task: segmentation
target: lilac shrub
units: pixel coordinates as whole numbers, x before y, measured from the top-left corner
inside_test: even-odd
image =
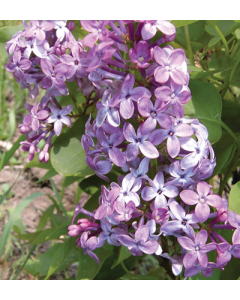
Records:
[[[62,107],[56,97],[70,94],[66,83],[76,81],[78,88],[87,99],[87,106],[95,105],[97,111],[95,120],[90,114],[85,127],[85,133],[81,139],[82,146],[86,153],[86,164],[102,179],[109,183],[108,174],[114,166],[121,168],[122,175],[118,176],[118,181],[102,187],[98,208],[92,212],[85,210],[81,203],[77,205],[72,223],[68,228],[70,236],[78,237],[75,244],[98,263],[99,259],[93,251],[107,243],[111,245],[127,247],[132,255],[154,254],[168,259],[172,264],[173,274],[178,276],[185,267],[184,277],[194,276],[201,271],[204,276],[211,276],[214,268],[222,269],[230,261],[232,256],[240,258],[239,216],[233,211],[228,212],[228,203],[219,196],[213,194],[212,186],[204,180],[212,176],[216,163],[215,154],[209,141],[207,128],[196,119],[184,118],[184,106],[191,98],[191,92],[188,86],[189,80],[188,64],[184,51],[165,44],[174,40],[176,33],[175,27],[169,21],[118,21],[80,21],[82,28],[89,33],[81,40],[77,41],[71,32],[75,26],[75,22],[57,21],[31,21],[29,26],[24,22],[25,30],[17,33],[7,44],[6,49],[10,58],[6,68],[23,88],[27,88],[32,98],[37,96],[39,88],[47,91],[40,101],[33,106],[27,104],[28,113],[19,127],[22,134],[26,134],[27,140],[22,143],[22,149],[29,152],[30,161],[38,151],[38,160],[46,163],[49,159],[49,150],[52,146],[51,139],[60,135],[64,125],[71,127],[73,105]],[[234,230],[231,246],[217,231],[219,229]],[[168,251],[162,242],[163,237],[174,237],[174,251]],[[216,251],[216,262],[209,262],[207,252]],[[74,224],[75,219],[80,212],[90,218],[80,219]],[[160,31],[160,37],[151,44],[151,39]],[[38,145],[41,140],[45,140],[45,145],[41,151]]]

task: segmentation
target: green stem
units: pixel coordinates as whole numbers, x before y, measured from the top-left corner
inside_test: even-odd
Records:
[[[191,44],[189,32],[188,25],[186,25],[182,28],[184,29],[185,38],[187,45],[187,55],[190,60],[194,60],[193,58],[193,54]]]
[[[240,38],[237,43],[235,45],[231,53],[231,59],[233,59],[240,45]]]
[[[237,67],[240,62],[240,58],[239,58],[232,69],[231,72],[229,79],[229,84],[231,82],[232,78]]]
[[[221,120],[218,122],[220,122],[222,127],[229,133],[236,142],[237,143],[238,151],[240,150],[240,141],[233,131]]]
[[[215,23],[215,22],[210,21],[212,25],[218,34],[222,41],[224,45],[226,52],[227,56],[229,56],[229,49],[228,44],[223,34],[219,28]]]

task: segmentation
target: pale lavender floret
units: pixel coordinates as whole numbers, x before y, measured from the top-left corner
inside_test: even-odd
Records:
[[[142,252],[146,253],[147,254],[151,254],[155,253],[158,249],[159,248],[159,244],[157,241],[153,240],[149,240],[150,231],[147,225],[143,226],[142,226],[136,230],[135,235],[135,240],[130,237],[126,235],[118,235],[117,238],[120,243],[127,247],[132,254],[132,255],[136,256],[142,256]]]
[[[66,26],[67,21],[65,20],[56,20],[52,21],[54,24],[54,29],[56,29],[56,35],[57,37],[60,42],[63,41],[64,38],[69,36],[70,32],[68,28]]]
[[[126,158],[122,151],[118,148],[116,147],[118,146],[124,141],[123,130],[119,128],[118,132],[113,134],[108,138],[107,137],[104,133],[102,129],[103,128],[97,128],[96,135],[97,138],[99,143],[101,144],[103,152],[107,154],[112,162],[116,165],[120,167],[123,167],[126,163]]]
[[[168,212],[168,208],[161,208],[153,210],[151,217],[151,218],[155,220],[155,222],[161,225],[168,221],[170,217],[169,210]]]
[[[156,81],[160,83],[164,83],[168,81],[170,77],[175,83],[176,83],[180,85],[184,85],[188,83],[188,77],[183,70],[180,69],[181,65],[184,63],[185,59],[185,54],[183,50],[181,49],[176,49],[172,51],[170,55],[169,56],[165,50],[157,46],[155,47],[154,48],[154,57],[159,66],[155,69],[154,73],[154,77]]]
[[[191,239],[187,237],[179,237],[178,240],[179,244],[185,249],[189,251],[184,257],[183,260],[183,265],[187,268],[191,267],[198,261],[200,265],[204,268],[206,268],[208,264],[208,258],[206,253],[213,250],[217,248],[217,243],[210,243],[206,245],[207,240],[208,238],[208,234],[206,230],[202,230],[197,233],[197,234],[194,240]]]
[[[30,28],[25,32],[24,36],[27,37],[32,37],[35,35],[38,40],[43,41],[45,40],[46,36],[45,31],[49,31],[53,29],[54,27],[54,23],[50,21],[44,21],[40,23],[38,20],[31,20],[30,23]]]
[[[158,240],[160,235],[161,235],[160,231],[159,234],[154,234],[156,231],[156,223],[154,219],[149,220],[146,224],[146,226],[148,226],[150,234],[149,235],[149,240],[153,240],[157,241]],[[162,253],[162,248],[159,243],[158,249],[155,252],[156,255],[161,255]]]
[[[202,160],[207,158],[209,153],[208,143],[203,139],[199,135],[197,143],[193,138],[180,138],[180,140],[181,148],[190,152],[192,152],[186,155],[185,155],[181,161],[181,167],[184,169],[194,167],[201,163]]]
[[[85,47],[93,47],[97,40],[101,41],[105,40],[108,36],[109,30],[105,28],[107,26],[109,21],[107,20],[102,21],[102,20],[97,21],[89,20],[81,20],[80,22],[82,27],[87,31],[92,33],[87,35],[83,38],[82,42]]]
[[[172,264],[172,271],[175,276],[178,276],[182,271],[183,266],[182,255],[181,257],[177,255],[173,255],[172,257],[167,253],[162,253],[161,256],[170,260]]]
[[[112,230],[112,224],[107,221],[106,219],[102,219],[101,222],[101,227],[103,231],[104,232],[101,232],[98,238],[98,248],[101,248],[107,240],[108,244],[116,246],[121,246],[121,245],[118,240],[117,236],[123,234],[127,234],[127,233],[124,229],[120,228],[113,228]]]
[[[217,266],[216,264],[212,262],[208,262],[207,267],[203,268],[200,264],[197,264],[191,267],[185,269],[184,275],[187,279],[187,277],[191,277],[196,275],[201,271],[203,276],[205,277],[209,277],[213,274],[214,268],[217,268]]]
[[[166,129],[171,127],[172,123],[171,119],[167,113],[162,112],[161,107],[161,102],[157,100],[155,101],[154,106],[150,99],[145,97],[142,97],[138,102],[138,108],[139,112],[142,116],[147,117],[141,128],[142,135],[143,134],[147,134],[149,133],[156,128],[158,122],[161,127]]]
[[[114,208],[113,206],[115,201],[119,195],[120,189],[116,187],[109,191],[106,187],[103,186],[102,195],[101,200],[102,198],[101,204],[96,211],[94,215],[94,218],[98,220],[102,219],[106,216],[110,216],[113,214]]]
[[[48,162],[50,157],[49,152],[50,147],[51,147],[50,143],[51,139],[54,135],[54,133],[50,133],[46,141],[46,143],[43,148],[40,152],[38,158],[39,162],[43,162],[46,163]]]
[[[148,20],[150,21],[145,21],[145,23],[142,28],[141,31],[142,38],[145,40],[148,40],[155,36],[157,29],[159,30],[166,35],[173,35],[176,33],[176,29],[174,25],[168,21],[164,20]]]
[[[166,197],[173,198],[177,196],[178,194],[178,189],[176,186],[172,185],[165,185],[164,182],[164,176],[162,172],[161,171],[157,173],[157,174],[153,180],[149,180],[150,187],[144,187],[141,194],[144,201],[150,201],[155,198],[154,202],[151,205],[151,209],[154,210],[160,208],[166,208],[167,206],[167,201]]]
[[[72,105],[67,105],[67,106],[60,110],[51,104],[50,103],[50,108],[52,115],[50,115],[46,121],[48,123],[54,123],[54,129],[57,136],[59,136],[61,132],[62,128],[62,125],[65,124],[70,127],[71,127],[71,121],[70,117],[66,116],[72,111],[73,108]]]
[[[24,31],[19,31],[14,35],[13,35],[12,39],[6,42],[6,49],[9,55],[11,55],[13,53],[18,51],[20,47],[21,48],[24,48],[26,44],[26,43],[22,38],[24,35]]]
[[[148,180],[149,180],[147,173],[149,169],[149,163],[150,159],[146,157],[145,158],[144,157],[138,165],[137,163],[138,169],[129,167],[132,175],[135,179],[135,183],[141,185],[143,181],[143,179]]]
[[[214,206],[212,207],[220,208],[222,205],[222,198],[218,195],[216,195],[210,194],[210,185],[205,182],[198,182],[197,187],[197,193],[191,190],[185,190],[180,193],[180,197],[184,203],[188,204],[189,205],[193,205],[197,204],[195,208],[195,214],[199,221],[203,223],[204,222],[208,219],[210,214],[210,210],[209,205]]]
[[[42,81],[43,88],[45,88],[47,89],[52,87],[52,85],[56,88],[60,90],[64,90],[66,87],[66,85],[63,79],[62,80],[63,77],[68,71],[69,66],[63,63],[60,63],[53,68],[52,64],[46,59],[41,59],[41,63],[40,63],[43,73],[46,74]]]
[[[177,136],[184,137],[191,137],[193,133],[193,129],[187,124],[181,124],[175,125],[175,119],[171,116],[172,124],[171,128],[167,129],[157,129],[150,133],[149,137],[149,141],[151,141],[153,145],[158,145],[162,143],[166,138],[167,140],[167,150],[169,154],[172,158],[174,158],[179,154],[180,150],[180,142],[177,137]]]
[[[105,176],[103,175],[109,173],[112,167],[112,164],[110,160],[101,160],[101,157],[106,157],[102,155],[95,155],[93,159],[92,157],[88,155],[85,157],[85,161],[88,166],[94,170],[97,176],[109,182],[109,179]]]
[[[46,110],[39,110],[38,112],[39,103],[36,103],[31,109],[31,113],[26,115],[23,120],[23,122],[25,125],[29,125],[32,124],[32,129],[33,131],[37,131],[39,127],[39,120],[41,121],[47,119],[49,115],[49,112]]]
[[[228,216],[228,220],[229,224],[235,228],[236,228],[236,229],[233,234],[232,239],[233,237],[234,243],[238,242],[236,243],[240,244],[240,215],[239,215],[234,211],[229,211]]]
[[[136,211],[136,207],[134,202],[133,201],[129,201],[126,205],[119,201],[116,201],[114,204],[114,208],[118,214],[118,215],[114,217],[117,221],[124,221],[128,222],[132,217],[133,213]]]
[[[183,188],[187,188],[191,185],[195,183],[195,182],[196,181],[191,178],[196,174],[197,170],[196,168],[191,168],[183,170],[181,169],[179,161],[176,161],[170,165],[169,169],[169,173],[172,177],[169,178],[169,181],[165,184],[170,185],[170,184],[173,185],[179,186]]]
[[[197,218],[194,213],[186,214],[186,212],[176,201],[172,201],[169,205],[169,207],[171,211],[176,219],[176,220],[169,221],[165,223],[161,226],[161,231],[165,236],[168,235],[174,235],[175,237],[175,232],[178,231],[182,231],[191,237],[195,235],[194,234],[191,224],[196,224],[199,222]]]
[[[24,72],[24,71],[29,70],[32,64],[30,60],[26,59],[21,59],[21,51],[16,51],[18,52],[15,52],[12,59],[13,59],[13,61],[6,64],[5,69],[6,67],[6,70],[12,73],[16,73],[15,74],[19,81],[20,80],[26,82],[26,78]]]
[[[152,60],[153,56],[153,51],[152,47],[150,50],[148,47],[148,43],[144,41],[141,41],[137,43],[134,49],[132,47],[129,51],[129,56],[132,62],[138,64],[136,65],[140,68],[146,68],[150,66],[150,62],[149,64],[148,61]]]
[[[120,125],[120,118],[119,114],[118,109],[113,107],[109,107],[109,104],[111,100],[112,93],[110,89],[107,89],[103,94],[101,103],[102,105],[102,107],[98,109],[96,120],[96,125],[99,127],[101,127],[104,121],[107,119],[110,125],[117,127]]]
[[[81,57],[80,47],[77,45],[73,45],[71,49],[72,55],[73,56],[66,54],[61,55],[60,60],[62,62],[68,65],[69,67],[68,71],[65,76],[67,77],[65,78],[70,78],[74,76],[78,77],[79,78],[86,78],[87,76],[86,68],[88,67],[91,62],[91,60],[90,60],[85,57]]]
[[[182,118],[184,114],[183,105],[185,105],[191,98],[191,94],[189,90],[183,87],[185,86],[177,84],[172,80],[171,79],[169,86],[162,86],[157,88],[154,93],[155,93],[155,97],[166,105],[166,107],[172,106],[172,108],[174,115],[178,118]]]
[[[78,246],[83,248],[84,254],[85,255],[87,254],[92,258],[100,265],[100,262],[96,254],[91,251],[95,250],[98,246],[98,238],[95,236],[91,236],[93,237],[88,238],[89,232],[83,232],[78,243],[77,244]]]
[[[141,125],[138,129],[136,135],[134,127],[129,123],[125,123],[123,129],[123,134],[125,138],[131,144],[128,144],[126,152],[126,156],[128,161],[132,161],[133,160],[138,156],[139,152],[139,150],[141,151],[143,155],[149,158],[155,158],[159,157],[159,153],[158,151],[150,141],[146,141],[148,138],[149,134],[145,135],[142,135],[141,130]]]
[[[120,193],[118,198],[117,199],[117,200],[127,204],[129,201],[133,201],[136,207],[138,207],[140,204],[140,199],[137,193],[139,190],[141,186],[141,185],[135,183],[135,178],[129,173],[123,178],[121,187],[115,183],[114,184],[112,187],[116,187],[115,186],[120,188]]]
[[[210,177],[213,173],[214,169],[216,165],[216,159],[214,151],[209,141],[208,142],[208,146],[210,153],[210,159],[207,158],[202,160],[202,161],[199,166],[199,172],[201,173],[198,177],[199,180],[203,180]]]
[[[112,45],[115,43],[111,41],[104,41],[96,45],[95,45],[89,50],[87,58],[92,61],[91,62],[86,70],[88,72],[90,72],[96,69],[100,66],[102,60],[106,59],[111,58],[116,49],[112,48]]]
[[[223,238],[217,233],[213,231],[213,236],[219,239],[223,243],[218,244],[217,250],[218,254],[217,261],[217,266],[223,268],[231,259],[233,255],[236,258],[240,258],[240,244],[239,227],[238,223],[240,223],[239,221],[239,217],[234,211],[230,211],[229,214],[229,218],[234,227],[238,226],[237,228],[232,236],[232,245],[231,245]]]
[[[43,58],[45,58],[47,54],[45,47],[47,43],[46,41],[41,41],[35,38],[35,39],[27,41],[26,42],[26,47],[24,50],[23,55],[27,60],[31,56],[32,52],[38,57]]]
[[[144,96],[148,98],[152,97],[150,92],[147,88],[143,87],[137,87],[133,89],[134,83],[135,83],[135,79],[133,75],[131,74],[127,74],[121,88],[121,92],[116,92],[110,102],[109,106],[114,107],[115,107],[120,104],[120,112],[121,116],[125,119],[127,119],[131,118],[134,112],[134,106],[133,101],[137,102],[140,98]]]

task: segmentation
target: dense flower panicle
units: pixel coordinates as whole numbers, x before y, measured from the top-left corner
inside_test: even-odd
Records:
[[[214,151],[209,141],[207,128],[197,120],[184,118],[184,105],[191,100],[191,92],[188,87],[189,77],[187,60],[183,49],[174,49],[169,45],[161,47],[161,44],[175,40],[176,28],[169,21],[149,20],[129,20],[83,21],[77,22],[61,20],[53,21],[36,21],[24,22],[24,30],[17,32],[5,46],[10,60],[5,67],[22,87],[28,89],[30,98],[34,99],[43,88],[46,92],[39,103],[24,105],[29,112],[19,126],[21,134],[26,134],[27,140],[21,143],[23,151],[29,151],[29,160],[33,159],[36,153],[40,162],[48,162],[52,136],[60,136],[63,126],[71,127],[72,120],[83,113],[91,115],[85,125],[85,133],[81,138],[81,144],[86,153],[85,161],[98,177],[109,182],[108,173],[112,170],[122,172],[117,181],[102,187],[98,208],[92,212],[85,210],[81,203],[77,205],[72,223],[68,228],[70,236],[77,237],[76,244],[87,254],[100,264],[99,259],[93,251],[103,246],[105,242],[115,246],[125,245],[133,255],[152,254],[161,255],[172,263],[173,274],[178,276],[185,267],[184,277],[193,276],[200,272],[205,276],[211,276],[215,267],[222,269],[232,257],[240,258],[240,217],[233,211],[228,212],[228,203],[218,195],[214,195],[209,184],[203,181],[212,176],[216,163]],[[76,107],[76,102],[68,82],[75,82],[86,101],[81,107],[78,116],[72,105],[60,105],[58,98],[70,95]],[[172,236],[174,243],[179,243],[182,250],[178,253],[174,244],[172,254],[162,252],[162,236]],[[232,246],[217,232],[217,229],[233,229]],[[81,26],[88,34],[81,40],[76,40],[72,32],[76,26]],[[218,254],[216,262],[208,262],[207,252],[215,250]],[[74,222],[80,212],[88,217]],[[158,30],[162,33],[159,39],[152,41]],[[38,144],[45,140],[45,145],[40,149]]]

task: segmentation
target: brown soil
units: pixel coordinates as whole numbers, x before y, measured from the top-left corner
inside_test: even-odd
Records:
[[[46,172],[46,170],[37,168],[26,169],[22,166],[11,167],[7,166],[0,172],[0,189],[3,183],[7,183],[10,187],[14,182],[21,171],[21,173],[17,181],[12,189],[11,197],[9,199],[5,200],[2,206],[2,213],[0,217],[0,236],[4,226],[8,220],[8,208],[11,207],[15,209],[21,201],[30,195],[36,192],[42,192],[44,195],[37,198],[30,203],[22,212],[21,216],[23,224],[27,226],[25,231],[28,233],[35,232],[40,218],[42,214],[52,203],[50,199],[44,194],[48,194],[55,197],[54,193],[51,187],[50,181],[46,180],[40,183],[36,183]],[[11,273],[11,268],[9,271],[9,268],[13,262],[20,258],[22,254],[18,246],[12,243],[11,248],[12,246],[13,255],[9,256],[8,260],[5,265],[2,271],[3,263],[3,256],[0,261],[0,275],[3,270],[3,275],[2,279],[10,279]],[[75,183],[65,189],[63,199],[63,205],[67,211],[74,210],[74,200],[77,183]],[[38,253],[44,253],[51,247],[51,241],[38,246]],[[57,175],[52,178],[59,191],[61,189],[62,177],[61,175]],[[26,273],[23,269],[18,278],[27,280],[32,279],[38,279]],[[77,268],[74,266],[67,269],[68,276],[72,278],[76,276]],[[57,274],[51,277],[51,279],[62,279],[66,277],[63,271],[61,274]],[[35,251],[32,255],[35,256]]]

